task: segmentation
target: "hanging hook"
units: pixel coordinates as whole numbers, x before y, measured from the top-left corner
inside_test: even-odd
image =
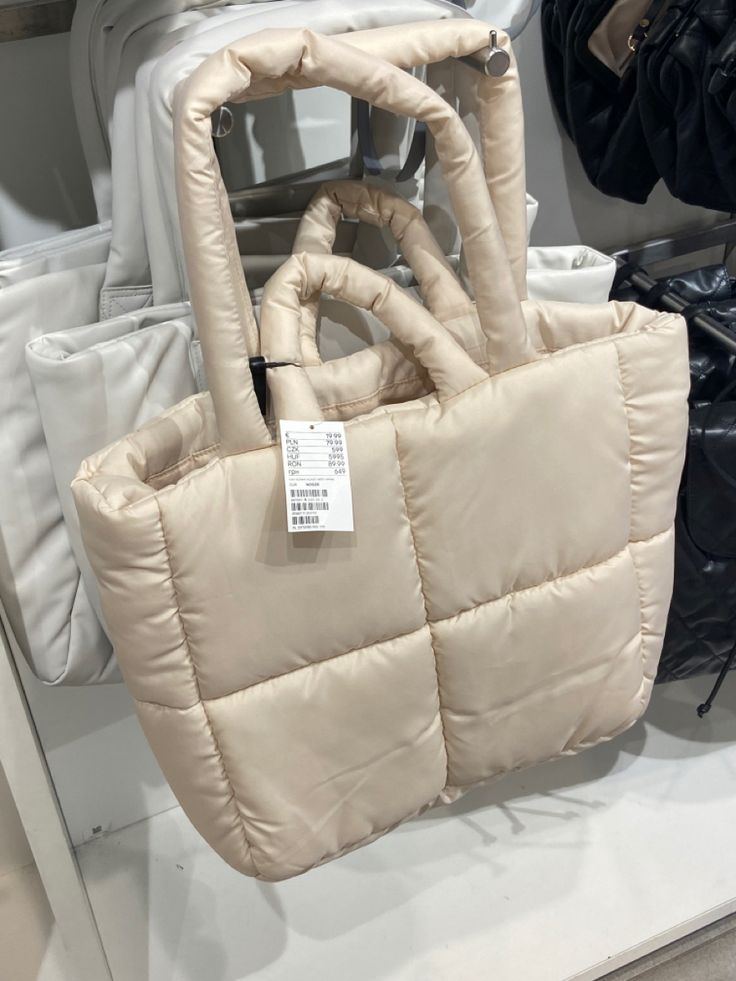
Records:
[[[490,31],[488,47],[472,55],[458,57],[457,60],[489,77],[501,77],[508,71],[511,61],[509,53],[498,45],[498,35],[496,30]]]

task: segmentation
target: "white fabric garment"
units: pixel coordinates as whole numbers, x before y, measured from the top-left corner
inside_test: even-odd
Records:
[[[61,271],[89,264],[104,263],[108,257],[111,234],[110,221],[93,226],[67,231],[43,240],[19,246],[0,252],[0,289],[21,281],[39,276],[49,272]]]
[[[544,301],[549,300],[568,302],[603,303],[609,299],[617,264],[613,258],[586,246],[530,247],[527,253],[527,283],[529,299]]]

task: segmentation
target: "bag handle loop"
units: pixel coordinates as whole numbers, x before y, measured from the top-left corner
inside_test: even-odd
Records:
[[[248,357],[258,352],[258,333],[240,262],[227,196],[212,148],[210,115],[221,103],[247,98],[254,78],[266,79],[266,92],[277,78],[280,86],[329,85],[391,111],[424,120],[432,134],[464,242],[468,271],[474,291],[478,315],[487,341],[488,359],[496,372],[528,362],[537,356],[527,332],[512,272],[475,146],[456,113],[444,100],[412,75],[349,44],[305,30],[271,30],[252,35],[206,59],[185,81],[177,94],[175,113],[176,177],[183,240],[193,309],[197,320],[209,385],[225,455],[271,444],[270,435],[259,409],[248,367]],[[471,54],[485,44],[488,27],[470,20],[408,25],[387,33],[371,32],[371,45],[386,50],[403,64],[442,60],[447,57]],[[512,98],[516,87],[514,74],[489,81],[500,86],[510,80]],[[498,42],[508,44],[504,34]]]
[[[265,287],[261,311],[261,334],[263,354],[267,362],[284,365],[270,369],[268,379],[275,418],[323,420],[321,407],[304,368],[300,363],[300,325],[304,305],[316,294],[323,292],[372,312],[389,330],[397,340],[412,349],[418,362],[426,369],[442,402],[489,378],[487,372],[477,364],[429,311],[387,277],[349,258],[327,254],[302,253],[291,257],[274,273]]]
[[[331,255],[340,218],[357,219],[378,227],[388,227],[414,274],[427,307],[438,321],[443,322],[474,311],[474,305],[443,253],[419,209],[398,194],[355,180],[335,180],[323,184],[313,197],[300,220],[292,250],[294,254],[305,252]],[[301,326],[301,354],[304,365],[322,364],[316,340],[319,299],[315,298],[304,305]]]

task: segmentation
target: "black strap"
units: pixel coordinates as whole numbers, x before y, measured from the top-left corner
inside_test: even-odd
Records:
[[[617,266],[614,277],[611,292],[612,296],[624,283],[628,281],[630,276],[642,268],[633,262],[627,261]]]
[[[642,295],[642,299],[646,305],[656,309],[661,297],[666,293],[670,291],[670,285],[665,281],[657,283]]]
[[[402,167],[396,177],[396,181],[400,183],[411,179],[415,176],[424,161],[426,153],[426,124],[422,121],[417,121],[407,157]]]
[[[272,368],[290,366],[294,366],[295,363],[285,362],[266,362],[265,358],[261,356],[257,356],[249,358],[249,363],[254,389],[262,415],[265,417],[267,409],[267,390],[266,373],[267,369]]]
[[[693,317],[700,313],[704,312],[702,303],[694,303],[683,308],[679,311],[679,315],[681,316],[689,323]]]
[[[357,110],[356,117],[359,148],[363,162],[365,171],[372,176],[378,176],[384,171],[373,138],[370,122],[370,104],[364,100],[357,100]],[[415,177],[425,158],[426,150],[426,125],[420,121],[415,124],[414,132],[406,159],[395,178],[397,182],[407,181]],[[449,0],[455,5],[463,9],[467,9],[466,0]]]
[[[736,657],[736,645],[735,643],[721,669],[714,685],[708,697],[705,702],[698,706],[697,711],[698,716],[702,719],[710,710],[717,695]]]
[[[707,463],[725,483],[736,490],[736,479],[724,469],[712,455],[706,437],[707,431],[717,405],[725,400],[736,388],[736,379],[726,385],[711,403],[703,422],[700,434],[700,448],[703,456]],[[715,683],[706,701],[697,707],[697,714],[701,718],[709,712],[716,697],[724,681],[736,658],[736,643],[735,643],[722,667]]]
[[[636,55],[641,45],[647,38],[656,18],[664,7],[666,0],[654,0],[652,2],[628,39],[628,47]]]
[[[370,104],[364,100],[358,99],[356,117],[359,148],[365,170],[369,175],[378,176],[383,173],[383,167],[373,137],[370,119]],[[420,168],[425,156],[426,148],[426,125],[422,122],[417,122],[414,131],[407,157],[396,178],[397,182],[407,181],[414,177]]]

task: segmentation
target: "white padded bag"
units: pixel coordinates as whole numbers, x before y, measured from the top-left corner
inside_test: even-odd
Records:
[[[98,214],[102,220],[112,216],[111,137],[112,116],[120,54],[127,39],[136,31],[153,20],[169,18],[203,7],[201,16],[206,17],[208,9],[221,6],[227,0],[158,0],[154,3],[138,0],[77,0],[70,38],[70,67],[73,97],[83,146],[91,176]],[[170,20],[163,30],[173,29]]]
[[[616,263],[613,258],[587,246],[571,245],[567,246],[530,247],[527,254],[527,285],[529,298],[542,301],[552,300],[566,302],[603,303],[608,301],[616,270]]]
[[[49,238],[19,246],[0,252],[0,289],[51,272],[58,272],[89,264],[104,263],[108,258],[111,234],[110,221],[95,225],[63,232]]]
[[[105,669],[108,659],[96,656],[104,637],[83,590],[79,589],[79,576],[62,516],[33,388],[25,363],[25,343],[49,330],[59,330],[96,321],[100,291],[105,271],[104,263],[50,273],[15,283],[0,291],[0,440],[6,465],[0,487],[0,598],[4,627],[38,677],[49,683],[82,683],[106,680]]]
[[[72,45],[71,70],[78,127],[82,138],[90,171],[93,176],[99,172],[99,160],[95,164],[95,151],[89,147],[104,143],[105,170],[109,172],[109,128],[112,124],[112,110],[115,93],[120,84],[118,73],[121,51],[120,45],[153,16],[160,18],[168,1],[158,4],[152,13],[151,3],[142,4],[136,0],[120,0],[88,3],[80,0],[76,8],[71,40]],[[50,272],[60,272],[82,266],[103,263],[108,260],[111,235],[109,187],[102,196],[105,202],[98,210],[107,218],[96,225],[63,232],[47,239],[22,245],[0,252],[0,288]],[[196,14],[200,21],[216,12],[209,9]],[[116,267],[113,261],[105,279],[114,279]],[[117,265],[117,275],[121,276],[125,287],[129,284]],[[137,209],[133,215],[137,225],[142,223]],[[98,207],[100,203],[99,187],[95,187]],[[174,9],[187,6],[176,2]],[[128,144],[134,149],[134,141],[128,140]],[[159,29],[172,30],[171,25]],[[109,185],[108,173],[104,181]],[[121,244],[126,240],[117,237]],[[256,0],[241,0],[245,3]]]
[[[6,308],[0,304],[0,350],[9,353],[3,364],[8,383],[0,394],[0,415],[13,477],[0,488],[0,596],[5,604],[7,625],[37,676],[48,683],[86,684],[118,680],[118,673],[105,635],[80,575],[86,560],[76,532],[76,514],[69,495],[69,481],[83,456],[203,386],[194,332],[185,306],[141,307],[136,298],[136,308],[97,324],[97,311],[91,314],[110,266],[72,272],[67,278],[39,281],[31,304],[23,291],[7,298]],[[141,297],[140,284],[132,270],[140,254],[120,228],[136,229],[134,221],[118,227],[116,257],[124,274],[129,276],[131,294]],[[114,117],[122,123],[114,132],[113,170],[117,173],[119,156],[129,158],[130,135],[122,124],[134,117],[127,111]],[[354,9],[341,21],[333,3],[330,10],[332,27],[354,27],[358,15]],[[36,388],[35,398],[28,372],[23,370],[23,347],[35,338],[25,357]],[[130,180],[115,183],[115,196],[130,192]],[[23,488],[33,480],[32,506],[25,505],[31,496]],[[375,23],[374,8],[366,14]],[[2,321],[3,309],[13,313]],[[49,434],[45,437],[40,410]],[[121,215],[130,203],[121,202]]]
[[[25,360],[25,344],[47,332],[97,323],[100,293],[109,271],[111,232],[109,223],[61,235],[57,241],[26,247],[10,257],[7,264],[9,285],[0,292],[0,433],[6,461],[6,477],[0,484],[0,598],[4,626],[36,675],[48,684],[83,684],[118,680],[117,668],[111,658],[111,649],[80,580],[78,566],[70,547],[35,395]],[[138,291],[137,244],[125,241],[125,227],[116,229],[117,281]],[[119,149],[134,144],[134,119],[129,115],[126,129],[124,117],[116,134]],[[142,313],[127,322],[127,333],[145,320]],[[32,268],[45,270],[43,275],[27,278]],[[167,319],[179,311],[166,310],[161,319]],[[132,378],[126,384],[135,390],[135,367]]]
[[[293,5],[287,1],[280,3],[257,5],[258,18],[242,15],[234,19],[224,18],[206,31],[184,41],[155,63],[142,67],[138,79],[138,145],[141,163],[140,168],[147,178],[158,173],[157,182],[146,195],[144,218],[147,222],[146,235],[152,260],[157,302],[169,302],[187,294],[174,186],[171,177],[174,171],[173,116],[173,99],[178,84],[189,75],[204,58],[255,29],[296,25]],[[309,0],[299,14],[313,29],[330,34],[359,30],[420,20],[468,17],[448,0],[407,0],[401,3],[354,0],[348,5],[338,0]],[[294,108],[302,101],[306,107],[315,107],[309,115],[324,124],[324,113],[319,107],[319,99],[331,106],[342,106],[345,133],[349,135],[349,100],[341,93],[324,96],[320,93],[315,104],[315,92],[293,93]],[[386,115],[376,135],[379,149],[388,145],[391,153],[401,152],[397,143],[410,127],[404,119],[390,125]],[[280,257],[289,254],[297,220],[277,217],[270,222],[269,235],[283,245]],[[166,242],[157,241],[162,229],[166,229]],[[293,125],[294,136],[298,135],[298,118]],[[396,191],[406,194],[408,189],[397,186]],[[145,131],[148,123],[151,129],[150,135]]]
[[[117,81],[124,50],[139,31],[146,30],[162,39],[183,29],[200,29],[209,21],[226,19],[228,8],[236,8],[236,14],[249,6],[256,17],[262,16],[266,8],[303,6],[311,0],[158,0],[154,5],[147,0],[78,0],[71,35],[71,65],[72,87],[83,144],[91,175],[99,214],[108,217],[112,214],[111,135],[113,105],[117,96]],[[384,3],[373,8],[380,24],[380,17],[396,5]]]

